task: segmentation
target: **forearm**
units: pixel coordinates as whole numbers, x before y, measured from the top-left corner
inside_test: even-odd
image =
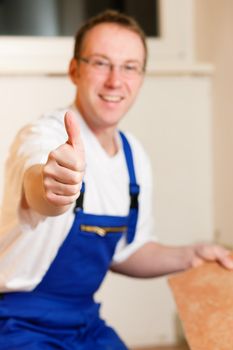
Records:
[[[43,215],[48,216],[55,216],[59,215],[63,213],[68,209],[70,205],[57,206],[48,201],[45,195],[43,180],[42,169],[43,171],[43,165],[38,164],[31,167],[25,172],[24,177],[23,184],[22,205],[26,208],[31,208],[37,212]]]
[[[178,247],[174,247],[162,245],[154,242],[149,242],[140,248],[126,260],[121,263],[115,264],[112,265],[112,271],[120,273],[126,275],[134,277],[143,277],[141,278],[157,277],[184,270],[191,267],[191,262],[193,259],[193,249],[188,246]]]
[[[177,247],[173,246],[167,246],[151,242],[149,242],[140,248],[125,261],[121,263],[115,264],[112,267],[112,271],[127,275],[134,277],[144,277],[144,278],[161,276],[185,270],[192,267],[196,267],[208,261],[217,262],[224,267],[233,270],[233,262],[232,253],[227,249],[219,245],[208,243],[203,243]]]

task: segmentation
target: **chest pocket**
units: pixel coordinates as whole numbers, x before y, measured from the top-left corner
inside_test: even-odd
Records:
[[[84,234],[97,235],[101,237],[104,237],[108,235],[114,235],[118,233],[119,234],[123,234],[127,232],[127,226],[114,226],[116,227],[104,226],[86,225],[80,225],[80,232]]]

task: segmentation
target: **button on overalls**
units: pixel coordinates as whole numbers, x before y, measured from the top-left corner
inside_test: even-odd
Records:
[[[82,202],[85,192],[85,187],[83,183],[80,197],[77,201],[75,209],[75,218],[71,229],[44,277],[37,287],[31,292],[16,292],[3,294],[0,301],[0,350],[51,350],[55,349],[68,350],[126,350],[127,348],[112,328],[107,326],[99,316],[99,305],[93,299],[94,294],[99,288],[110,266],[116,246],[120,238],[124,235],[127,243],[131,243],[134,238],[138,212],[138,201],[139,187],[136,182],[132,154],[129,144],[125,136],[120,133],[122,139],[124,152],[128,170],[130,182],[129,189],[131,200],[128,216],[93,215],[84,213]]]

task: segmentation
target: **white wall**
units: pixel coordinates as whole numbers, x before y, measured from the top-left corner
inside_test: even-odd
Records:
[[[233,43],[233,0],[204,0],[196,0],[196,53],[197,59],[212,62],[216,68],[213,81],[213,151],[214,157],[214,221],[215,235],[217,240],[233,247],[233,180],[233,163],[232,159],[233,141]]]
[[[136,134],[143,143],[151,157],[154,172],[155,198],[155,215],[157,219],[157,235],[162,242],[176,244],[186,243],[211,238],[212,234],[212,156],[210,131],[211,127],[211,79],[206,75],[185,74],[174,71],[169,74],[161,73],[151,74],[147,77],[139,99],[122,124],[122,128],[127,128]],[[165,278],[147,281],[135,280],[110,274],[98,295],[98,299],[104,300],[103,314],[119,331],[129,344],[135,345],[173,342],[176,338],[176,315],[175,306]],[[66,105],[73,99],[73,88],[70,82],[64,77],[30,76],[2,76],[0,80],[1,102],[1,119],[4,123],[0,130],[1,141],[0,158],[1,172],[8,147],[17,129],[25,123],[37,117],[42,112],[52,108]]]

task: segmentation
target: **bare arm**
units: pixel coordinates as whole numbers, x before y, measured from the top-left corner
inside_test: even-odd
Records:
[[[26,208],[30,207],[42,215],[51,216],[55,216],[64,213],[79,196],[84,170],[84,152],[82,143],[80,137],[79,129],[74,115],[67,111],[65,118],[65,125],[68,137],[67,142],[51,152],[48,157],[46,164],[42,165],[41,164],[35,165],[28,169],[24,175],[22,205]]]
[[[149,242],[140,248],[126,260],[120,263],[116,263],[112,265],[111,270],[118,273],[134,277],[140,277],[145,278],[161,276],[188,269],[189,268],[197,266],[201,264],[205,261],[217,261],[225,267],[233,270],[233,261],[228,250],[220,246],[212,244],[200,244],[187,246],[175,247],[162,245],[154,242]]]

